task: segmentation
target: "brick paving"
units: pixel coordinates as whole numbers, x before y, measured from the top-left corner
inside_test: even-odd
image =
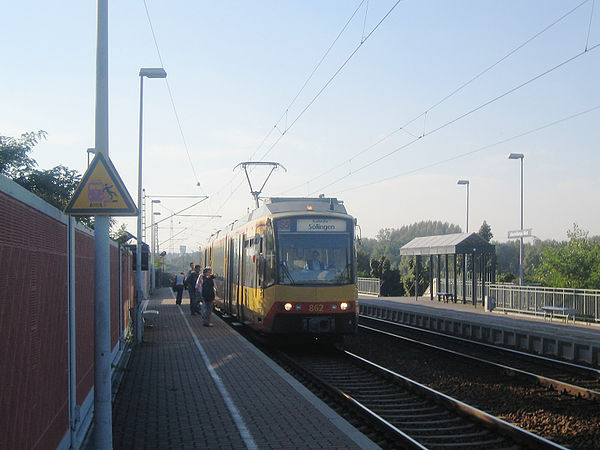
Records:
[[[115,449],[203,448],[220,449],[254,448],[267,449],[300,448],[305,449],[340,448],[377,448],[374,444],[241,338],[217,317],[213,317],[214,328],[203,327],[201,317],[189,315],[189,302],[178,307],[170,289],[158,289],[149,303],[148,309],[160,311],[155,327],[144,329],[144,342],[133,350],[113,406],[113,443]],[[241,426],[237,426],[231,411],[239,412]],[[226,390],[232,400],[229,406],[223,394]],[[190,328],[197,337],[200,350],[194,341]],[[209,360],[210,371],[205,362],[205,357]]]

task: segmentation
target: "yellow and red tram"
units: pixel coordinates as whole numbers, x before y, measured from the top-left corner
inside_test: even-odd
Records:
[[[263,205],[215,236],[204,250],[205,265],[213,267],[217,290],[215,303],[218,308],[257,331],[268,334],[320,337],[332,339],[355,333],[357,327],[358,309],[356,282],[355,221],[347,212],[342,202],[334,198],[271,198],[264,201]]]

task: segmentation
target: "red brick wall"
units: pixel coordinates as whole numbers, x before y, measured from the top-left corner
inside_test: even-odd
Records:
[[[120,334],[119,323],[119,311],[120,307],[119,302],[119,251],[117,247],[110,246],[110,264],[111,268],[110,281],[110,301],[111,341],[111,348],[114,348],[118,343]]]
[[[56,448],[69,430],[68,332],[68,240],[66,220],[59,214],[54,218],[27,205],[0,191],[0,449],[45,449]],[[81,406],[93,388],[94,376],[94,237],[80,229],[75,231],[76,392],[76,402]],[[127,328],[129,309],[133,304],[133,281],[130,252],[123,252],[122,279],[123,306],[119,305],[119,259],[118,248],[111,245],[110,251],[111,267],[111,341],[113,348],[119,341],[119,308],[124,312],[123,329]]]
[[[0,448],[56,448],[68,429],[68,309],[67,234],[66,225],[39,212],[0,192],[0,428]]]
[[[76,398],[77,404],[81,405],[93,386],[94,378],[94,296],[95,264],[94,259],[95,253],[93,236],[81,231],[77,230],[75,234],[75,247],[76,251],[75,268],[75,306],[76,328],[76,383],[77,393]]]

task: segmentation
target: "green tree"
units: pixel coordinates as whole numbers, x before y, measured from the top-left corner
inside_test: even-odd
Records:
[[[78,185],[81,179],[81,175],[77,171],[68,169],[67,167],[60,165],[48,170],[42,170],[34,169],[15,178],[13,180],[28,190],[32,192],[60,210],[64,210]]]
[[[393,269],[389,260],[383,256],[377,259],[371,259],[370,263],[371,271],[371,276],[375,278],[379,278],[381,282],[380,294],[384,296],[401,296],[404,292],[401,275],[398,269]]]
[[[404,295],[411,296],[415,296],[415,279],[416,257],[411,257],[409,258],[403,258],[408,261],[407,265],[409,270],[407,274],[402,277],[403,288],[404,290]],[[418,291],[419,295],[423,295],[423,294],[429,285],[430,273],[429,259],[421,256],[421,260],[419,272],[419,276]]]
[[[381,257],[377,259],[374,258],[370,260],[370,276],[374,278],[381,278],[383,273],[383,267],[386,260],[384,256]]]
[[[121,224],[119,228],[115,231],[111,231],[110,236],[113,240],[117,241],[120,245],[124,244],[135,236],[134,236],[129,232],[127,230],[126,224]]]
[[[485,220],[484,220],[477,234],[488,242],[490,242],[494,235],[493,234],[490,227]]]
[[[519,242],[514,240],[503,243],[496,243],[497,273],[500,274],[507,274],[509,273],[514,275],[519,273]]]
[[[23,133],[20,138],[16,138],[4,136],[0,136],[0,174],[4,175],[12,179],[20,177],[34,169],[37,164],[29,155],[35,145],[41,140],[46,138],[47,133],[42,130],[34,132]]]
[[[60,165],[48,170],[36,169],[37,163],[29,154],[42,139],[46,139],[47,133],[41,130],[37,132],[23,133],[20,138],[0,136],[0,173],[8,177],[61,211],[65,209],[81,179],[81,175],[76,171]],[[93,228],[93,221],[91,217],[75,217],[80,222]],[[111,218],[111,226],[116,222]]]
[[[576,223],[572,231],[567,232],[569,240],[565,245],[543,248],[542,253],[541,264],[534,270],[537,277],[545,286],[586,289],[600,289],[600,246],[588,237],[588,232],[580,229]]]
[[[501,274],[497,277],[497,281],[501,283],[514,283],[516,279],[515,275],[513,273],[507,272],[502,274]]]
[[[370,257],[368,252],[364,249],[359,247],[357,250],[357,275],[360,277],[369,277],[370,271]]]

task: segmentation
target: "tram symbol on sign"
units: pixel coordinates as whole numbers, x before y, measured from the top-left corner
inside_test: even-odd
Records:
[[[116,203],[118,200],[114,197],[117,197],[117,193],[112,190],[113,186],[106,183],[98,182],[90,182],[87,186],[87,193],[88,199],[90,203],[90,207],[104,207],[110,203]]]

